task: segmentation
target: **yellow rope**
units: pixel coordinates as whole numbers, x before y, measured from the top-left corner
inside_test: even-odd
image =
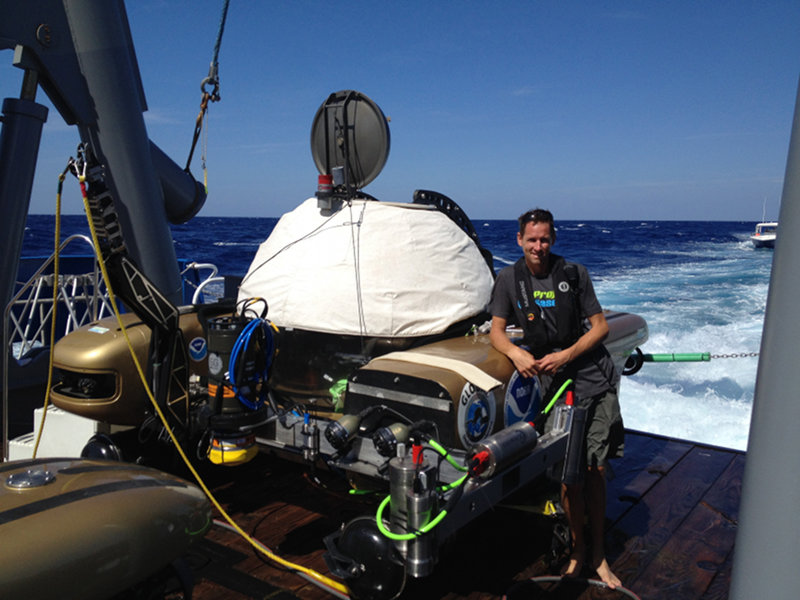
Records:
[[[41,421],[38,430],[31,458],[36,458],[41,439],[43,434],[44,426],[50,399],[50,393],[52,382],[56,328],[58,295],[61,215],[61,201],[63,185],[67,170],[66,168],[59,176],[56,200],[55,219],[55,242],[53,276],[53,299],[51,319],[51,329],[49,351],[49,362],[47,383]]]
[[[208,143],[208,111],[206,110],[203,117],[203,141],[201,151],[201,160],[203,172],[204,184],[204,189],[207,196],[208,193],[208,172],[206,160]]]
[[[108,293],[111,305],[129,349],[131,355],[144,387],[153,406],[179,454],[190,471],[198,484],[214,506],[235,531],[241,535],[252,546],[272,560],[286,567],[303,573],[325,585],[343,594],[348,594],[347,587],[342,584],[306,567],[292,563],[269,551],[243,530],[223,508],[206,485],[189,460],[176,438],[154,396],[148,385],[146,377],[136,355],[126,329],[122,320],[107,272],[104,260],[98,260]],[[99,244],[92,219],[86,189],[85,176],[79,176],[85,209],[94,247],[99,249]]]

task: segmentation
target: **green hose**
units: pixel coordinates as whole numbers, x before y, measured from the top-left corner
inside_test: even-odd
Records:
[[[376,521],[379,531],[388,538],[395,541],[408,541],[414,539],[419,535],[426,533],[435,527],[447,515],[447,510],[443,509],[436,517],[427,523],[416,532],[404,534],[397,534],[392,532],[386,528],[382,521],[382,515],[386,505],[390,503],[391,496],[387,495],[378,508],[376,515]],[[427,442],[434,450],[438,452],[455,468],[461,471],[468,471],[468,468],[458,464],[440,444],[432,439]],[[547,414],[558,400],[569,385],[573,383],[573,379],[567,379],[562,385],[546,407],[543,412]],[[440,488],[440,492],[447,492],[457,487],[466,481],[469,475],[465,474],[462,478]]]
[[[438,525],[447,514],[447,509],[441,510],[437,516],[423,526],[416,532],[404,534],[399,534],[392,532],[384,526],[382,519],[382,515],[385,508],[391,499],[391,495],[387,495],[379,506],[376,515],[376,523],[380,532],[389,539],[396,541],[406,541],[414,539],[418,536],[428,532]],[[455,488],[464,483],[469,476],[466,474],[458,480],[440,488],[440,491],[445,492]]]
[[[428,445],[440,454],[456,469],[460,471],[465,472],[468,470],[465,466],[458,464],[447,451],[446,449],[433,439],[427,441]]]
[[[379,531],[388,538],[395,541],[406,541],[415,539],[419,535],[426,533],[435,527],[446,515],[447,511],[443,510],[433,519],[427,523],[416,532],[405,534],[397,534],[392,532],[385,527],[382,521],[382,513],[388,503],[390,502],[391,496],[387,496],[379,506],[376,516],[376,521]]]
[[[643,354],[642,358],[644,362],[693,362],[710,361],[711,358],[710,353],[665,353],[661,354]]]
[[[567,379],[562,385],[557,392],[553,397],[546,407],[543,412],[545,414],[549,413],[549,412],[565,390],[573,381],[572,379]]]
[[[463,483],[469,475],[466,474],[457,480],[441,487],[438,491],[445,492],[452,490],[457,487]]]

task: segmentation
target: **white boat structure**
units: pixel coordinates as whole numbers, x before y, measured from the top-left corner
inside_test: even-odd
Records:
[[[774,248],[777,237],[778,222],[769,222],[768,221],[756,223],[754,233],[749,237],[755,248]]]

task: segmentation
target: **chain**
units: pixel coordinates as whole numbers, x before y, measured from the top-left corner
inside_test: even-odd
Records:
[[[723,358],[721,359],[730,358],[739,358],[758,357],[760,353],[756,352],[750,352],[748,353],[742,353],[720,354],[712,354],[711,357],[712,359]]]

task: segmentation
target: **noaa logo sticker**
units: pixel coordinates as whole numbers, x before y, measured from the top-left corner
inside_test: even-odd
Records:
[[[521,376],[516,370],[510,378],[504,397],[504,426],[507,427],[520,421],[532,421],[538,414],[542,400],[541,386],[537,377],[529,378]]]
[[[562,293],[567,293],[570,289],[570,287],[568,283],[564,281],[563,281],[559,283],[558,288]]]
[[[207,354],[207,347],[206,340],[201,337],[196,337],[190,341],[188,348],[191,359],[197,362],[203,360]]]
[[[493,430],[496,417],[496,409],[494,395],[478,388],[470,383],[465,383],[459,400],[457,422],[458,435],[463,446],[467,448],[483,440]]]

